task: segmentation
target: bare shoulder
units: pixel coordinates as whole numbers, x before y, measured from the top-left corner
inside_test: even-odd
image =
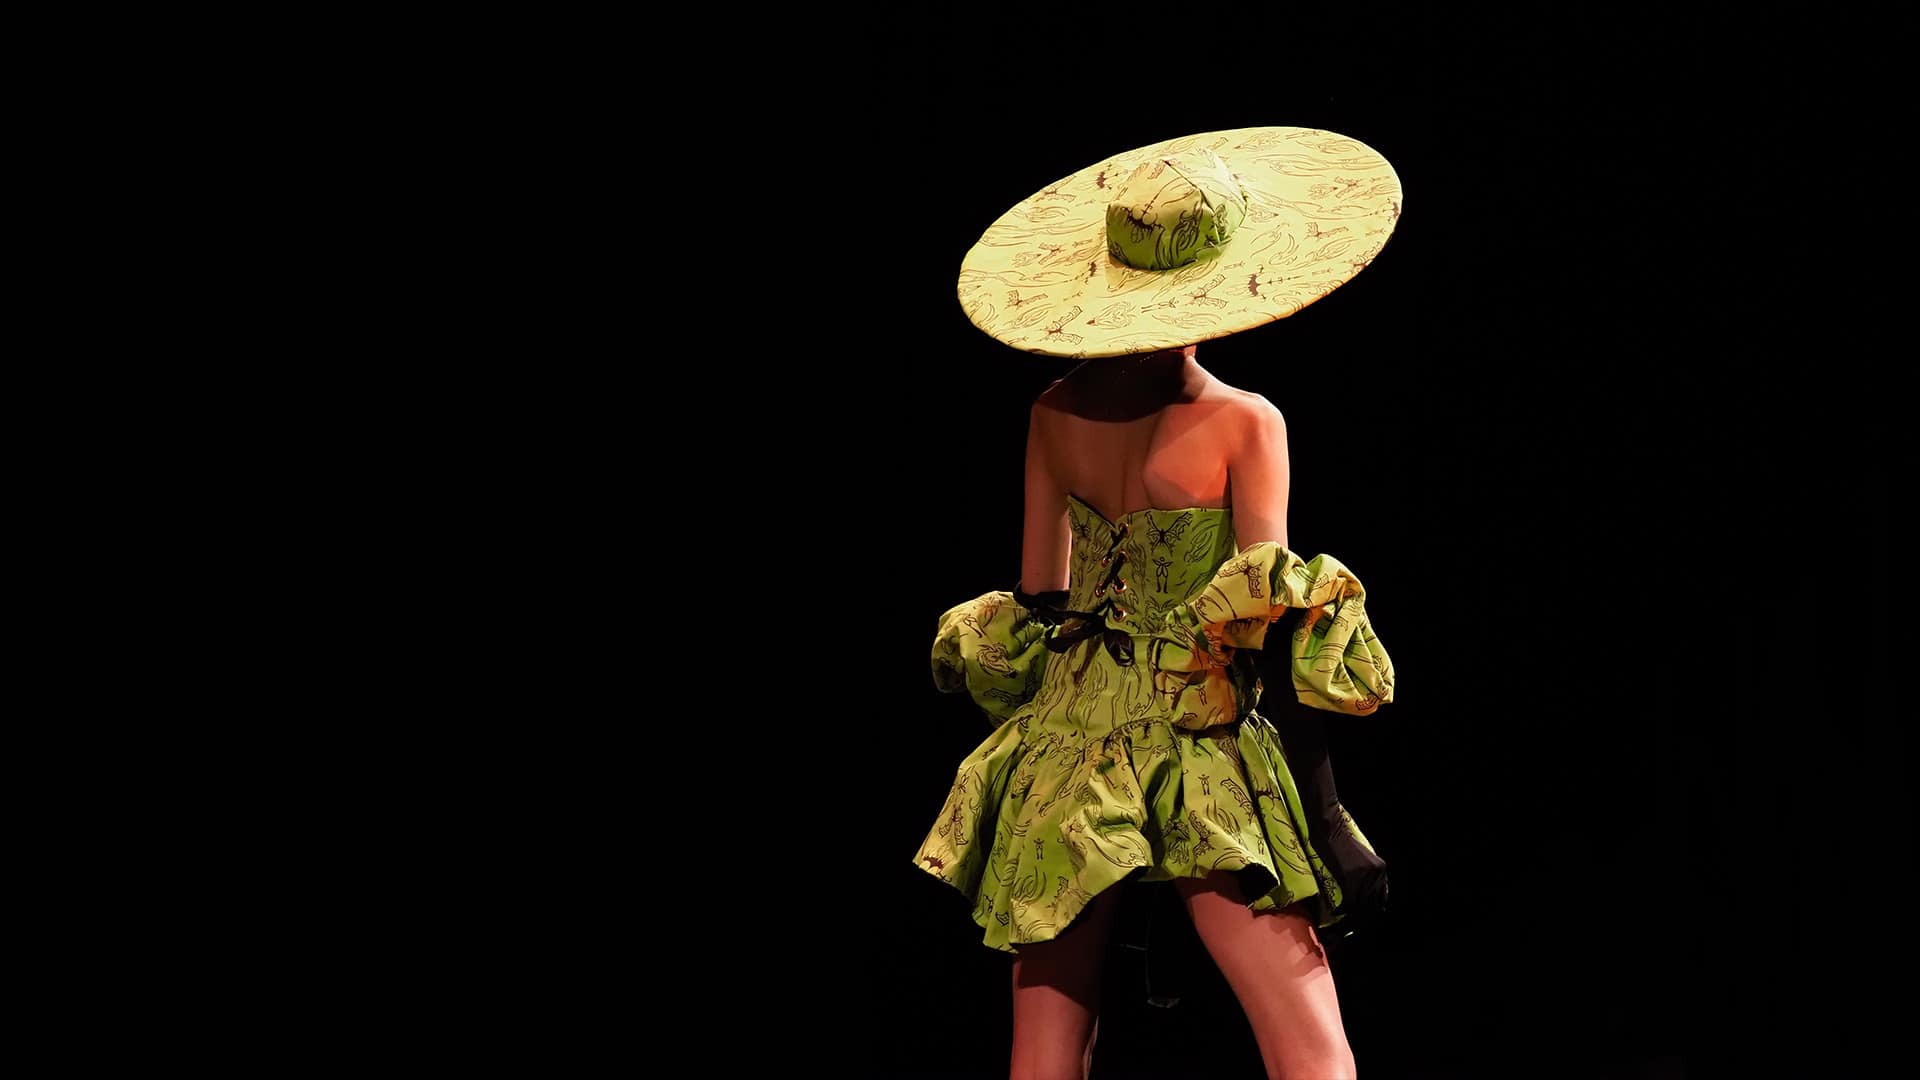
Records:
[[[1232,421],[1234,426],[1243,433],[1284,429],[1284,419],[1278,408],[1262,394],[1229,385],[1215,378],[1209,390],[1209,396],[1217,395],[1216,400],[1220,403],[1224,417]]]
[[[1065,379],[1056,379],[1038,394],[1030,404],[1029,421],[1031,425],[1040,425],[1048,422],[1048,414],[1069,411],[1071,389],[1065,386]]]

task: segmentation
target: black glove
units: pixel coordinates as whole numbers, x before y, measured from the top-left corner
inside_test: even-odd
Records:
[[[1278,732],[1309,823],[1312,844],[1339,885],[1344,897],[1343,912],[1350,916],[1377,914],[1386,908],[1388,884],[1385,861],[1358,838],[1339,800],[1326,739],[1325,712],[1299,703],[1293,689],[1284,642],[1288,640],[1283,621],[1269,629],[1269,640],[1275,647],[1259,654],[1258,665],[1265,690],[1259,707]]]

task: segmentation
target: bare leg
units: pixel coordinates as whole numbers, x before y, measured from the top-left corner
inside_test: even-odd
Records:
[[[1090,1071],[1092,1047],[1096,1031],[1102,963],[1123,883],[1104,889],[1061,935],[1049,942],[1021,945],[1013,966],[1013,1039],[1010,1080],[1085,1080]]]
[[[1342,1025],[1332,974],[1311,921],[1295,907],[1276,912],[1251,912],[1233,874],[1218,870],[1204,879],[1185,879],[1175,882],[1199,936],[1237,997],[1251,1025],[1270,1080],[1351,1080],[1356,1068]]]

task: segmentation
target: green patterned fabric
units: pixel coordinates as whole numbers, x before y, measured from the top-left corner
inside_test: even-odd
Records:
[[[1077,498],[1069,501],[1073,538],[1066,610],[1079,613],[1051,626],[1005,591],[985,594],[942,614],[932,650],[933,680],[942,691],[967,692],[997,726],[960,765],[941,813],[915,856],[915,864],[969,896],[986,945],[1006,951],[1056,937],[1100,891],[1135,873],[1147,881],[1203,876],[1217,869],[1240,870],[1256,911],[1307,901],[1319,926],[1329,927],[1345,916],[1339,886],[1318,854],[1277,732],[1254,708],[1261,688],[1252,653],[1289,609],[1305,609],[1287,640],[1294,691],[1302,703],[1361,715],[1392,699],[1393,667],[1365,615],[1365,590],[1346,567],[1324,555],[1307,562],[1270,541],[1237,551],[1226,509],[1142,510],[1110,522]]]
[[[1175,607],[1157,638],[1188,649],[1187,656],[1162,653],[1161,665],[1188,671],[1187,667],[1230,664],[1234,648],[1264,649],[1270,623],[1291,608],[1304,611],[1286,645],[1293,688],[1300,702],[1321,709],[1364,715],[1391,699],[1394,670],[1365,613],[1365,587],[1338,560],[1323,554],[1305,562],[1276,543],[1257,543],[1222,566],[1208,586],[1186,604]]]
[[[1195,261],[1203,252],[1224,245],[1247,215],[1248,195],[1223,161],[1210,150],[1200,149],[1178,154],[1162,154],[1142,163],[1119,188],[1107,209],[1108,255],[1117,262],[1142,270],[1169,270]]]

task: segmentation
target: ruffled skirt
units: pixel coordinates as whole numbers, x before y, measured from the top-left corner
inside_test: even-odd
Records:
[[[1133,875],[1148,881],[1203,877],[1216,870],[1237,871],[1253,910],[1276,910],[1304,900],[1319,927],[1333,926],[1343,915],[1340,888],[1314,847],[1305,812],[1274,726],[1255,712],[1237,722],[1194,731],[1151,719],[1100,733],[1054,728],[1028,732],[1029,714],[1007,720],[961,763],[939,818],[915,856],[915,864],[973,900],[973,919],[985,930],[984,944],[1005,951],[1056,937],[1102,892]]]

